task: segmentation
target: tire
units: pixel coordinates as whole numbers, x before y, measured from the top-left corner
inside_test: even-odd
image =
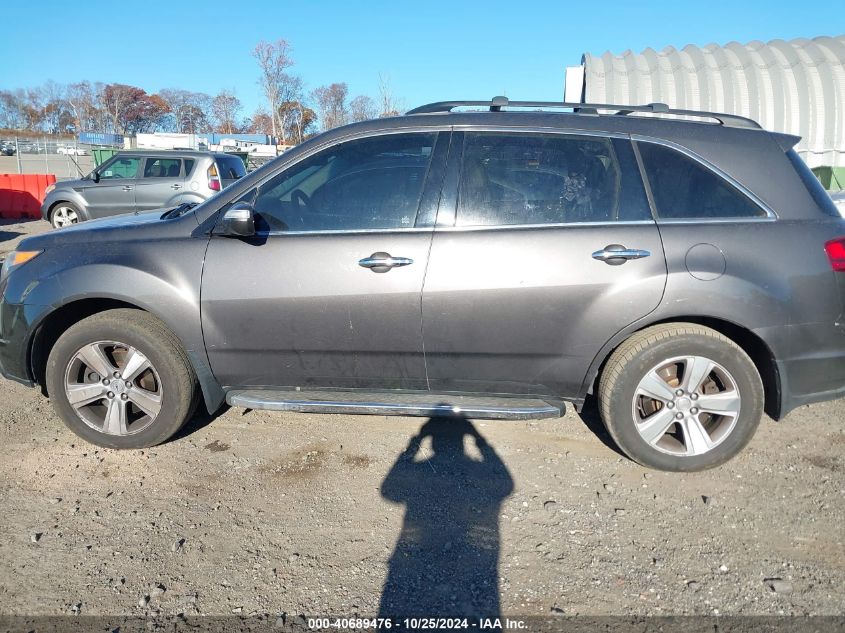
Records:
[[[47,389],[57,413],[72,431],[87,441],[102,447],[121,449],[138,449],[160,444],[175,434],[192,415],[198,401],[198,386],[192,367],[177,338],[161,321],[146,312],[132,309],[116,309],[96,314],[78,322],[61,335],[49,354],[46,372]],[[114,371],[123,375],[117,380]],[[104,377],[110,371],[113,375]]]
[[[688,472],[703,470],[723,464],[741,451],[752,438],[759,424],[764,409],[764,392],[761,378],[752,360],[737,344],[713,329],[690,323],[671,323],[650,327],[631,336],[612,353],[601,375],[598,391],[600,413],[608,432],[622,451],[637,463],[660,470]]]
[[[54,205],[50,212],[49,220],[52,226],[56,229],[78,223],[83,219],[79,210],[73,203],[63,201]]]

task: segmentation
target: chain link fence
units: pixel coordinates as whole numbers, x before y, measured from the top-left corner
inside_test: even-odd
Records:
[[[47,137],[34,137],[28,138],[12,137],[10,138],[0,138],[0,173],[25,174],[54,174],[57,179],[69,179],[81,177],[92,171],[95,166],[91,146],[82,144],[72,139],[64,140]]]

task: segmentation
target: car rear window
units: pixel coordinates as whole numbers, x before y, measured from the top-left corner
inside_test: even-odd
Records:
[[[654,143],[639,142],[638,146],[651,187],[658,217],[664,219],[720,219],[766,217],[766,211],[720,176],[692,158],[674,149]]]
[[[194,159],[185,159],[184,162],[185,169],[185,173],[186,177],[190,175],[194,165],[195,161]]]
[[[238,156],[217,156],[216,161],[220,173],[220,177],[225,180],[229,180],[238,179],[246,175],[246,170],[243,162]]]
[[[792,148],[786,154],[802,181],[808,192],[822,212],[829,216],[840,217],[840,215],[833,200],[807,165]]]

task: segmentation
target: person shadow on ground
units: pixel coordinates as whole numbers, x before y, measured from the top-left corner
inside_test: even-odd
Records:
[[[405,505],[404,523],[394,551],[389,561],[388,573],[380,600],[379,617],[411,616],[436,617],[462,616],[495,618],[500,616],[498,576],[500,506],[513,490],[513,479],[501,459],[468,419],[461,417],[431,417],[400,455],[382,483],[380,493],[389,501]],[[422,441],[430,436],[433,455],[419,460]],[[467,454],[464,439],[471,439],[481,456],[480,460]]]

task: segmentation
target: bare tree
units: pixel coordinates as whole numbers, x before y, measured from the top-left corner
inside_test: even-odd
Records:
[[[40,89],[40,93],[43,100],[41,116],[42,124],[44,128],[48,133],[55,134],[66,132],[68,127],[72,124],[66,98],[66,87],[49,79]]]
[[[136,93],[139,89],[128,85],[115,83],[106,85],[103,88],[101,99],[102,105],[108,114],[112,130],[117,133],[123,133],[125,129],[125,115],[133,100],[138,97]]]
[[[398,116],[404,108],[402,103],[395,97],[390,80],[389,76],[379,73],[379,103],[381,111],[379,117]]]
[[[175,132],[182,133],[182,125],[184,116],[188,112],[190,105],[190,92],[184,89],[168,88],[160,90],[159,95],[169,107],[173,118],[173,127]]]
[[[271,116],[265,111],[259,107],[254,113],[251,118],[247,119],[244,124],[245,129],[251,133],[267,134],[271,134],[272,130],[272,125]]]
[[[158,93],[169,108],[172,119],[174,131],[178,133],[197,133],[209,126],[209,115],[211,108],[211,98],[204,93],[187,91],[182,89],[163,89]]]
[[[44,96],[42,90],[38,87],[34,88],[29,88],[18,92],[21,94],[22,110],[25,122],[25,127],[30,130],[34,130],[39,129],[43,121],[44,105]]]
[[[317,119],[317,114],[310,108],[300,101],[287,101],[280,104],[279,108],[282,119],[285,123],[283,130],[283,138],[286,143],[290,141],[296,144],[303,142],[307,134],[309,134],[313,125]]]
[[[235,132],[238,126],[236,121],[238,114],[242,108],[240,100],[236,97],[233,91],[224,90],[215,96],[211,104],[211,108],[216,124],[217,131],[222,133],[231,134]]]
[[[24,113],[24,106],[23,91],[2,90],[0,93],[0,128],[13,129],[23,129],[26,123],[26,117]]]
[[[77,132],[95,129],[98,127],[97,122],[97,99],[95,90],[87,80],[82,82],[70,84],[67,88],[67,100],[73,116]]]
[[[106,84],[97,81],[93,86],[95,107],[94,111],[95,119],[94,129],[104,131],[109,129],[110,116],[106,104]]]
[[[328,86],[321,86],[313,91],[313,97],[318,106],[322,128],[325,131],[345,124],[348,119],[348,109],[346,104],[346,100],[348,93],[348,86],[344,83],[334,83]]]
[[[291,129],[290,125],[294,119],[302,116],[301,103],[303,99],[303,82],[298,76],[283,74],[279,86],[279,100],[277,106],[276,113],[278,120],[282,143],[286,144],[290,135]]]
[[[375,103],[369,96],[363,95],[359,95],[350,102],[350,116],[352,122],[358,122],[377,118],[378,112]]]
[[[262,40],[256,45],[251,54],[258,60],[262,75],[259,82],[264,92],[268,102],[272,125],[272,134],[276,136],[277,130],[276,123],[278,115],[278,106],[281,101],[280,96],[285,81],[288,77],[285,71],[293,65],[293,61],[291,57],[292,48],[286,40],[280,39],[273,43],[269,43]]]

